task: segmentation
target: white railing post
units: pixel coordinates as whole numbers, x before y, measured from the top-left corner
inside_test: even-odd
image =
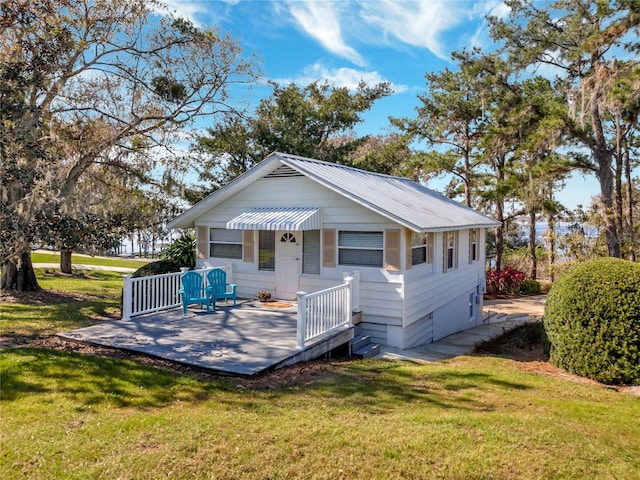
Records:
[[[227,262],[225,266],[226,276],[226,280],[228,284],[234,283],[233,280],[233,271],[232,266],[234,265],[230,262]]]
[[[122,314],[122,319],[127,321],[131,319],[132,307],[133,294],[132,289],[132,276],[127,274],[124,276]]]
[[[352,311],[356,313],[361,312],[360,303],[360,271],[354,271],[352,275],[353,279],[352,287],[351,292],[351,297]]]
[[[345,282],[347,286],[345,293],[346,298],[345,303],[347,307],[344,312],[345,317],[343,320],[344,324],[351,325],[352,321],[352,314],[353,310],[352,306],[354,278],[350,276],[345,278]]]
[[[298,310],[297,315],[297,347],[300,349],[304,349],[305,345],[306,329],[307,318],[306,297],[306,292],[300,291],[296,292],[297,300],[297,306]]]

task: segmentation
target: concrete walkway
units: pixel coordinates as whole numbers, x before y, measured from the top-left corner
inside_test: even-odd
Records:
[[[132,273],[137,270],[133,268],[111,266],[95,265],[77,264],[75,263],[71,265],[73,270],[97,270],[117,272],[124,273]],[[46,268],[59,269],[60,267],[59,263],[34,263],[33,266],[35,268]]]
[[[488,323],[449,336],[436,342],[404,350],[387,346],[383,347],[378,357],[383,358],[430,362],[453,358],[457,356],[470,354],[474,352],[476,344],[494,338],[515,327],[527,322],[541,319],[544,313],[544,306],[546,299],[546,295],[535,296],[512,299],[486,301],[483,309],[484,317],[489,319]]]

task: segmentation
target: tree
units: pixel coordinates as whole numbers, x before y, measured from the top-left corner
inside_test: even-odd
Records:
[[[363,120],[361,114],[369,109],[375,101],[392,93],[386,82],[370,87],[361,82],[353,93],[347,87],[333,87],[327,83],[314,82],[304,87],[291,84],[285,87],[272,83],[273,94],[259,103],[253,117],[231,116],[223,124],[209,129],[208,136],[199,137],[194,149],[205,157],[200,169],[200,179],[211,183],[211,190],[215,190],[262,160],[271,152],[278,151],[343,164],[365,140],[354,136],[352,128]]]
[[[461,182],[466,206],[473,206],[472,191],[478,184],[478,168],[482,161],[480,141],[487,127],[485,114],[485,110],[488,106],[473,69],[462,61],[459,70],[454,72],[446,69],[440,73],[426,73],[427,93],[418,97],[422,104],[417,110],[417,117],[413,120],[392,119],[392,121],[407,133],[412,135],[419,141],[424,142],[431,151],[420,155],[421,169],[426,179],[445,173],[452,174],[455,181],[451,185],[451,189],[455,191],[457,184]]]
[[[106,0],[4,0],[0,6],[0,61],[2,106],[0,131],[2,226],[11,226],[13,234],[3,233],[0,257],[2,264],[1,289],[35,290],[39,288],[30,261],[30,248],[34,233],[30,229],[39,213],[53,212],[57,208],[66,214],[64,202],[73,195],[80,179],[96,165],[131,172],[151,172],[157,165],[153,150],[167,145],[171,137],[195,118],[230,111],[228,86],[252,82],[256,74],[252,60],[244,60],[240,46],[216,30],[200,30],[187,21],[164,13],[162,5],[154,0],[132,0],[125,2]]]
[[[597,2],[590,0],[558,0],[540,7],[532,0],[507,0],[507,4],[511,10],[508,19],[490,18],[492,38],[503,41],[511,63],[523,70],[550,64],[557,72],[555,86],[565,95],[567,108],[562,116],[567,131],[576,142],[586,147],[591,152],[591,158],[580,156],[577,166],[596,172],[601,188],[602,211],[609,256],[620,257],[620,242],[618,229],[614,220],[614,193],[612,167],[615,139],[608,135],[606,124],[612,118],[609,114],[609,106],[617,79],[637,70],[640,45],[637,41],[637,29],[640,22],[640,5],[632,0],[614,0],[610,2]],[[631,53],[632,60],[619,64],[618,59],[625,49]],[[637,99],[640,89],[631,96]]]

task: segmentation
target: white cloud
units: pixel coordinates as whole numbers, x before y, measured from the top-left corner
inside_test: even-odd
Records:
[[[161,13],[169,12],[178,17],[188,19],[195,25],[201,27],[219,22],[227,12],[227,8],[220,8],[220,4],[227,7],[231,7],[237,4],[241,0],[220,0],[216,1],[216,8],[212,8],[212,2],[205,0],[162,0],[166,7],[162,9],[156,9]]]
[[[318,63],[316,63],[305,68],[301,74],[294,78],[288,78],[272,79],[277,83],[285,85],[292,83],[299,85],[308,85],[316,81],[327,82],[331,85],[337,87],[345,87],[353,91],[357,89],[358,85],[361,81],[370,86],[372,86],[386,81],[377,71],[364,71],[348,68],[339,68],[331,69]],[[405,85],[391,83],[391,87],[394,93],[402,93],[410,89]]]
[[[413,46],[426,48],[442,59],[448,59],[448,54],[440,39],[441,34],[457,25],[463,21],[466,13],[461,2],[442,0],[427,0],[404,2],[393,0],[381,0],[376,2],[360,1],[361,12],[360,16],[364,21],[381,29],[385,38],[392,36],[404,43]]]
[[[365,62],[357,51],[346,43],[343,37],[342,30],[338,8],[338,3],[327,1],[307,1],[303,2],[291,2],[289,5],[289,11],[297,23],[297,25],[309,35],[314,38],[325,48],[331,52],[350,61],[355,64],[361,66],[365,64]]]

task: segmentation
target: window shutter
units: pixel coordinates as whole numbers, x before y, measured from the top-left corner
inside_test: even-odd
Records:
[[[400,261],[401,257],[400,246],[400,241],[401,231],[397,228],[392,230],[386,230],[385,241],[385,269],[391,271],[400,271]]]
[[[322,231],[323,249],[322,256],[323,254],[323,267],[330,268],[336,268],[336,229],[326,229]]]
[[[243,230],[243,262],[247,262],[254,263],[254,230]]]
[[[434,245],[435,233],[431,232],[432,233],[428,233],[428,238],[427,249],[428,247],[427,256],[427,263],[432,264],[434,260]]]
[[[406,270],[409,270],[412,266],[412,239],[413,231],[409,230],[410,229],[405,229],[405,240],[406,250],[405,254],[406,260]]]
[[[205,226],[197,226],[197,241],[196,245],[197,257],[199,259],[204,259],[209,258],[209,228]]]
[[[448,252],[448,232],[444,231],[443,233],[442,231],[443,239],[442,243],[443,261],[443,273],[446,273],[448,269],[447,270]]]

